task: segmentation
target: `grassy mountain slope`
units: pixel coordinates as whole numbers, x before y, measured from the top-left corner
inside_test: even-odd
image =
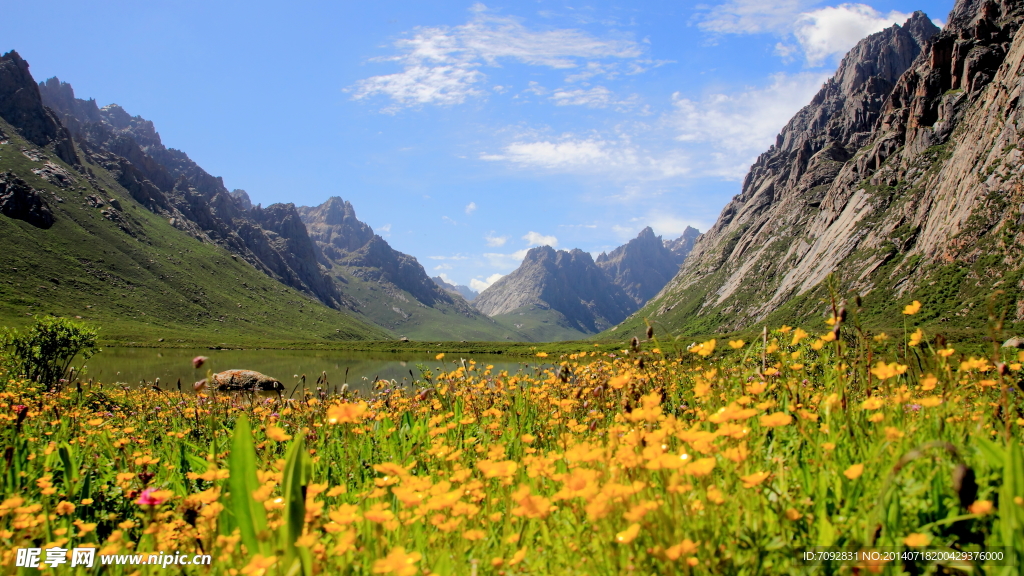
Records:
[[[413,340],[448,341],[500,341],[504,340],[527,341],[546,341],[547,339],[526,330],[518,330],[475,311],[465,303],[461,306],[439,302],[427,307],[409,293],[388,282],[377,282],[361,278],[353,273],[355,269],[344,266],[335,266],[329,272],[337,280],[341,292],[347,297],[357,301],[356,310],[366,320],[391,330],[395,335],[408,337]],[[460,300],[462,296],[453,296]]]
[[[492,319],[512,330],[527,334],[536,342],[553,342],[560,341],[581,340],[589,337],[590,335],[574,328],[565,316],[558,311],[533,305],[528,305],[504,314],[493,316]]]
[[[40,149],[22,139],[14,128],[0,119],[6,144],[0,145],[0,172],[12,172],[37,191],[56,216],[52,228],[39,229],[21,220],[0,216],[0,271],[0,323],[16,326],[30,322],[33,315],[48,313],[81,318],[101,328],[101,338],[108,343],[155,343],[158,339],[185,344],[255,345],[275,342],[389,338],[387,331],[354,318],[352,314],[331,309],[297,291],[282,285],[219,247],[198,241],[141,206],[100,166],[83,164],[94,178],[78,173],[49,150]],[[45,171],[47,162],[71,176],[71,181],[62,183]]]

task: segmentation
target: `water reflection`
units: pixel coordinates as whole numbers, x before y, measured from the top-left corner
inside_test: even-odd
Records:
[[[334,391],[347,382],[350,389],[369,393],[375,380],[393,380],[403,385],[420,376],[419,365],[435,372],[453,370],[463,358],[467,363],[472,359],[481,365],[493,365],[495,374],[502,369],[513,373],[521,369],[533,371],[538,366],[534,363],[524,364],[499,355],[462,356],[449,354],[440,362],[431,354],[398,354],[297,350],[234,350],[109,348],[90,359],[84,377],[111,384],[118,383],[136,386],[144,382],[150,384],[159,379],[161,389],[177,389],[179,380],[183,390],[191,390],[193,383],[206,377],[208,370],[216,372],[232,369],[246,369],[258,371],[282,381],[289,392],[297,385],[301,386],[304,374],[306,390],[315,390],[317,381],[325,372],[328,385],[320,387]],[[200,370],[193,370],[191,360],[196,356],[205,356],[209,359]]]

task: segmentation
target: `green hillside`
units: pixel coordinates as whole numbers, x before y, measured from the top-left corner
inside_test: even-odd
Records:
[[[331,309],[303,294],[281,284],[219,247],[194,239],[136,203],[108,172],[96,165],[86,164],[94,179],[76,172],[51,153],[26,143],[10,125],[0,119],[0,128],[9,141],[0,146],[0,172],[12,172],[39,192],[54,214],[56,222],[48,230],[0,215],[0,271],[0,324],[17,326],[29,323],[34,315],[51,314],[81,318],[101,328],[101,339],[107,343],[155,343],[162,339],[169,343],[241,346],[258,343],[391,338],[385,330],[354,318],[353,314]],[[44,178],[48,161],[72,176],[61,187]]]
[[[494,316],[493,320],[511,329],[530,335],[535,342],[548,342],[582,340],[591,336],[568,326],[568,321],[563,314],[555,310],[544,309],[532,305],[519,308],[508,313]]]
[[[360,302],[356,309],[360,315],[369,321],[387,328],[397,336],[404,336],[412,340],[437,341],[546,341],[542,336],[526,330],[518,330],[505,323],[492,320],[464,304],[464,311],[455,306],[439,302],[430,307],[418,302],[414,296],[390,283],[384,284],[365,280],[357,276],[344,267],[338,266],[331,273],[337,280],[341,293]]]

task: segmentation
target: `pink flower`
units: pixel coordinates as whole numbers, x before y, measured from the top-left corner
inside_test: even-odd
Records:
[[[205,362],[208,358],[204,356],[197,356],[191,361],[195,369],[200,368]]]
[[[195,391],[199,392],[206,388],[207,384],[207,380],[206,379],[202,379],[201,381],[195,382],[193,386]]]
[[[158,492],[157,488],[145,488],[135,503],[142,506],[158,506],[164,502],[165,498],[161,498],[162,494],[154,494]]]

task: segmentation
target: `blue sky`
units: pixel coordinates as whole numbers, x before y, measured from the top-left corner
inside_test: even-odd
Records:
[[[860,38],[922,10],[941,24],[952,7],[952,0],[882,1],[843,4],[800,0],[701,2],[572,2],[548,0],[531,2],[148,2],[48,3],[45,12],[30,2],[7,3],[0,26],[0,50],[18,49],[38,81],[54,76],[71,83],[79,97],[115,104],[153,121],[167,146],[181,149],[231,188],[247,189],[254,202],[317,205],[334,194],[352,202],[359,217],[397,249],[416,256],[429,273],[480,289],[517,267],[528,247],[544,244],[599,253],[622,244],[646,226],[667,237],[677,237],[688,224],[705,231],[739,188],[747,167],[835,69],[842,54]]]

